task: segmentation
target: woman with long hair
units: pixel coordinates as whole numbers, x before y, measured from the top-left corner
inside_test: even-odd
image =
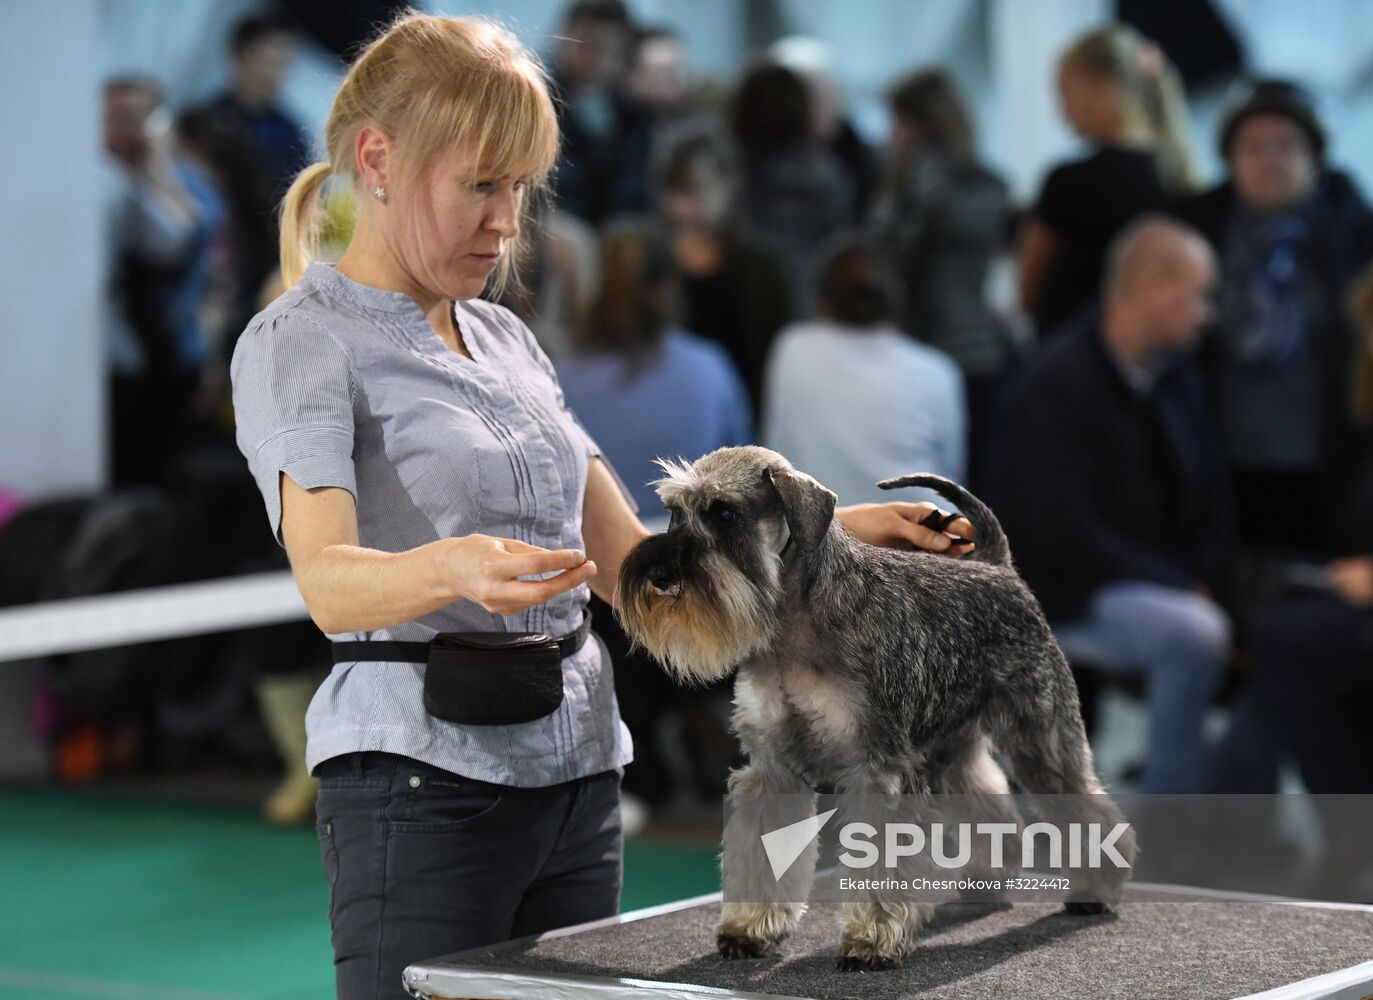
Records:
[[[1057,79],[1063,115],[1075,132],[1093,147],[1085,157],[1057,166],[1048,175],[1020,240],[1020,298],[1042,337],[1072,318],[1098,295],[1105,252],[1112,238],[1129,222],[1145,212],[1163,210],[1173,198],[1191,192],[1198,180],[1188,137],[1187,112],[1180,77],[1157,46],[1130,27],[1118,25],[1087,33],[1069,46],[1059,61]]]
[[[740,219],[740,168],[734,145],[714,129],[691,125],[666,143],[655,169],[655,216],[674,259],[679,281],[683,327],[722,346],[734,363],[748,391],[756,421],[761,398],[763,370],[769,348],[778,330],[792,317],[793,290],[782,261],[769,242]]]
[[[816,135],[815,93],[801,76],[782,65],[765,61],[748,69],[741,80],[730,107],[730,123],[742,160],[742,196],[738,208],[744,219],[771,242],[787,269],[794,293],[801,291],[808,276],[812,252],[832,234],[855,223],[856,198],[852,179],[836,156]]]
[[[669,247],[654,227],[625,224],[604,234],[600,257],[600,287],[590,301],[574,339],[575,353],[557,366],[569,404],[626,476],[629,492],[643,510],[651,512],[659,503],[649,482],[662,475],[654,460],[661,456],[697,456],[723,446],[751,443],[752,437],[749,395],[724,348],[683,328],[678,317],[680,279]]]
[[[996,315],[987,298],[988,277],[994,260],[1006,249],[1009,216],[1008,195],[1004,182],[977,160],[972,119],[950,76],[938,69],[926,69],[902,79],[891,91],[888,104],[892,113],[888,178],[872,214],[873,229],[903,285],[905,308],[897,320],[906,333],[945,352],[957,362],[965,377],[969,414],[968,451],[973,489],[985,484],[990,469],[988,457],[990,433],[1000,401],[1017,368],[1018,349],[1007,323]]]

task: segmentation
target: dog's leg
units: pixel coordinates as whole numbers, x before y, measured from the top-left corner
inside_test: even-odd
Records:
[[[913,901],[909,889],[870,889],[868,899],[844,903],[840,914],[841,936],[836,965],[842,971],[877,971],[901,966],[921,928],[935,912],[933,903]],[[890,822],[912,822],[923,828],[927,842],[932,818],[928,796],[898,794],[911,788],[901,779],[894,776],[856,787],[848,783],[841,788],[841,800],[846,818],[870,824],[881,830]],[[921,878],[947,878],[948,873],[935,870],[928,850],[901,857],[895,869],[884,869],[877,878],[909,883]]]
[[[818,857],[818,836],[813,839],[780,878],[775,876],[761,835],[815,816],[815,792],[790,771],[772,762],[755,758],[749,765],[730,774],[728,798],[731,809],[724,833],[721,861],[726,900],[717,928],[717,948],[728,959],[760,957],[774,954],[805,913]]]
[[[993,726],[993,740],[1010,765],[1014,778],[1029,793],[1055,797],[1048,804],[1056,825],[1066,829],[1065,823],[1081,823],[1084,832],[1097,823],[1104,838],[1125,821],[1121,811],[1103,788],[1094,768],[1091,749],[1083,726],[1074,683],[1063,656],[1054,646],[1041,662],[1020,674],[1035,681],[1034,688],[1008,693],[988,718]],[[1132,868],[1120,868],[1105,857],[1099,868],[1079,867],[1070,872],[1071,886],[1065,908],[1075,914],[1100,914],[1117,904]],[[1115,849],[1132,867],[1137,847],[1132,825],[1113,841]]]
[[[1018,876],[1021,866],[1021,842],[1019,833],[1023,826],[1022,819],[1011,796],[1007,777],[993,757],[987,737],[979,733],[971,736],[940,778],[940,789],[949,794],[963,796],[957,810],[961,820],[977,824],[1012,824],[1016,831],[1014,836],[998,838],[1001,847],[999,864],[994,864],[991,836],[976,836],[971,839],[972,860],[960,871],[960,877],[973,881],[1005,884],[1006,878]],[[1005,890],[989,889],[968,889],[959,893],[964,900],[972,902],[998,902],[1005,898]]]
[[[841,905],[841,939],[836,965],[840,971],[880,971],[901,966],[922,926],[933,914],[934,904],[894,899],[876,899],[869,901],[846,902]]]

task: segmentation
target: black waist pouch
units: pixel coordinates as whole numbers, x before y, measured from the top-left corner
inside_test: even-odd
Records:
[[[430,640],[423,690],[424,707],[432,717],[468,725],[509,725],[529,722],[547,716],[559,708],[563,699],[562,651],[558,641],[542,633],[478,633],[439,633]]]

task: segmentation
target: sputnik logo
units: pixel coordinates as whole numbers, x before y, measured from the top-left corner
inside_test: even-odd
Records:
[[[778,882],[817,836],[832,816],[837,812],[836,808],[762,835],[761,839],[775,878]]]

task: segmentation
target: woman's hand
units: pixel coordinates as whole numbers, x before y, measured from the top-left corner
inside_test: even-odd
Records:
[[[547,602],[555,596],[590,580],[597,572],[596,564],[578,550],[548,550],[517,540],[474,534],[447,540],[444,571],[457,588],[460,598],[470,600],[493,613],[504,616],[515,614],[529,607]],[[544,574],[557,571],[556,576],[536,581],[520,580],[524,576]]]
[[[845,528],[861,540],[873,545],[909,550],[918,548],[958,557],[974,549],[974,545],[954,545],[954,537],[973,541],[973,528],[966,518],[959,518],[951,522],[943,533],[918,523],[939,508],[928,502],[890,502],[879,504],[862,504],[837,508],[835,514]]]
[[[1364,607],[1373,606],[1373,557],[1365,556],[1358,556],[1336,560],[1328,566],[1329,579],[1332,587],[1339,596],[1351,604]]]

